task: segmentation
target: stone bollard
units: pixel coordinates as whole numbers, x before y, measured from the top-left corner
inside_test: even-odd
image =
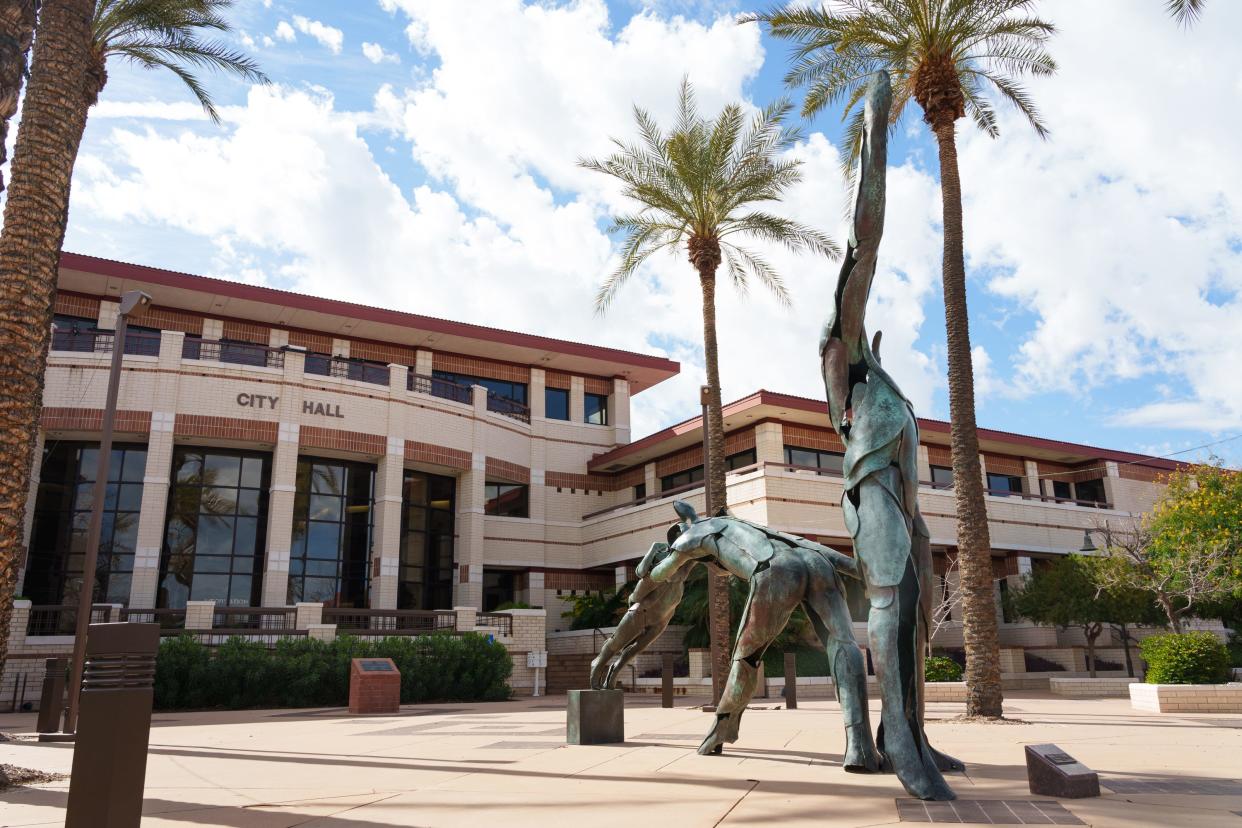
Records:
[[[784,693],[785,697],[786,709],[797,709],[797,683],[796,654],[791,652],[784,653],[784,664],[785,684]]]
[[[36,731],[40,733],[55,733],[59,728],[64,706],[66,675],[68,661],[64,658],[48,658],[45,663],[46,671],[43,681]]]
[[[662,681],[661,685],[662,689],[662,708],[670,708],[674,707],[674,654],[665,652],[662,656],[662,670],[661,675]]]

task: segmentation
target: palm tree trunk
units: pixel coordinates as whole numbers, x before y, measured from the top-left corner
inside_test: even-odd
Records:
[[[38,431],[43,383],[60,253],[67,222],[71,176],[89,112],[101,86],[91,51],[92,0],[44,0],[30,78],[16,145],[0,243],[0,467],[5,471],[0,477],[0,670],[6,654],[16,578],[24,556],[24,525],[34,446]]]
[[[7,161],[7,138],[9,122],[16,112],[27,68],[26,57],[32,43],[37,15],[36,0],[0,0],[0,165]],[[4,190],[4,179],[0,174],[0,191]]]
[[[953,475],[957,517],[958,552],[962,597],[968,716],[1001,717],[1003,710],[996,609],[991,562],[990,539],[979,454],[974,405],[973,373],[968,321],[964,264],[961,193],[953,121],[945,119],[934,128],[939,150],[944,234],[943,283],[946,325]]]
[[[725,473],[724,436],[716,332],[715,305],[715,265],[705,265],[700,271],[703,310],[705,364],[709,391],[707,413],[708,456],[705,460],[705,490],[714,511],[727,507]],[[731,666],[731,624],[729,598],[729,574],[708,566],[708,595],[713,695],[713,703],[719,703]]]

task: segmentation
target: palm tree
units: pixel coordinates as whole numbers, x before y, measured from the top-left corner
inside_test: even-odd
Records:
[[[203,31],[228,32],[230,27],[222,15],[235,0],[43,0],[29,81],[18,134],[0,242],[0,467],[6,470],[0,478],[0,666],[4,663],[17,570],[22,558],[25,510],[38,426],[59,259],[67,223],[71,177],[91,106],[106,86],[108,61],[115,57],[148,68],[167,68],[183,81],[214,121],[219,115],[195,71],[203,68],[231,73],[247,81],[267,82],[254,61],[216,41],[200,39]]]
[[[1206,0],[1165,0],[1166,11],[1171,15],[1182,25],[1188,26],[1197,21],[1206,5]]]
[[[0,165],[7,161],[7,137],[9,121],[16,112],[27,69],[27,56],[33,40],[38,4],[37,0],[4,0],[0,5]],[[0,175],[0,192],[4,189],[3,175]]]
[[[1044,48],[1055,27],[1029,14],[1034,0],[835,0],[817,8],[793,6],[749,17],[768,25],[773,35],[796,43],[786,82],[807,89],[802,112],[808,117],[835,103],[844,102],[850,165],[858,153],[863,124],[862,98],[871,72],[888,71],[893,89],[892,123],[896,123],[910,100],[916,101],[938,143],[943,217],[943,275],[952,447],[967,660],[968,716],[1000,717],[1003,703],[989,533],[978,449],[964,270],[961,193],[955,138],[956,122],[967,114],[988,136],[998,135],[998,121],[986,93],[993,92],[1016,107],[1041,137],[1048,134],[1028,94],[1015,78],[1022,75],[1050,75],[1057,67]]]
[[[619,151],[604,159],[583,159],[580,165],[620,180],[624,195],[638,203],[638,211],[615,217],[610,232],[624,232],[620,264],[602,285],[595,302],[598,313],[606,310],[619,288],[656,252],[686,250],[700,282],[708,394],[706,480],[708,500],[716,510],[726,506],[724,442],[716,326],[716,275],[722,262],[734,286],[744,293],[752,276],[788,305],[789,297],[780,275],[760,254],[737,244],[738,237],[834,257],[840,252],[829,237],[801,223],[758,209],[757,205],[779,201],[788,188],[801,179],[800,161],[780,156],[799,139],[799,133],[783,123],[792,106],[783,100],[766,108],[749,120],[740,104],[729,104],[711,121],[699,115],[691,83],[687,80],[681,84],[677,121],[667,134],[644,109],[634,108],[641,141],[629,144],[613,139]],[[714,572],[710,582],[713,688],[717,699],[730,669],[728,575]]]

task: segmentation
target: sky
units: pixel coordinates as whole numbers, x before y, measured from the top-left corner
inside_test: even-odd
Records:
[[[264,88],[217,76],[206,78],[224,119],[213,125],[175,77],[113,61],[101,101],[92,110],[74,178],[66,250],[669,357],[682,363],[682,374],[633,399],[635,439],[695,414],[703,369],[698,281],[683,255],[660,256],[623,287],[605,316],[594,313],[593,294],[616,265],[617,240],[606,233],[609,216],[629,208],[612,181],[577,166],[578,158],[608,153],[611,137],[632,138],[636,103],[668,124],[682,77],[692,80],[705,115],[734,100],[754,108],[800,92],[783,87],[788,46],[735,19],[748,3],[690,0],[237,0],[230,43],[256,58],[274,83]],[[1236,466],[1241,460],[1242,406],[1242,71],[1242,3],[1211,2],[1197,26],[1187,31],[1165,15],[1162,0],[1048,0],[1038,11],[1060,29],[1049,46],[1060,71],[1028,85],[1052,133],[1043,141],[1012,111],[1001,107],[1001,138],[990,139],[962,120],[958,129],[970,314],[979,426],[1112,448],[1201,460],[1210,450]],[[868,318],[869,330],[884,330],[883,359],[922,417],[948,418],[937,149],[914,107],[890,141],[887,218]],[[760,388],[821,398],[816,339],[835,285],[837,262],[771,251],[794,300],[785,308],[757,284],[744,296],[723,283],[717,300],[723,397],[736,400]],[[828,111],[802,124],[805,137],[789,153],[802,162],[803,179],[777,209],[843,240],[846,193],[839,163],[840,111]]]

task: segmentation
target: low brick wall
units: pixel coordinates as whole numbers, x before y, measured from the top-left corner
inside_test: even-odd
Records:
[[[548,694],[563,694],[572,689],[585,689],[589,687],[590,666],[593,656],[589,653],[557,653],[549,652],[546,681]]]
[[[1074,698],[1099,697],[1125,698],[1130,695],[1130,686],[1135,682],[1132,678],[1124,677],[1070,678],[1054,677],[1049,679],[1050,691],[1055,695]]]
[[[1242,713],[1242,683],[1235,683],[1211,685],[1180,685],[1131,683],[1128,688],[1133,709],[1157,712],[1179,712]]]

